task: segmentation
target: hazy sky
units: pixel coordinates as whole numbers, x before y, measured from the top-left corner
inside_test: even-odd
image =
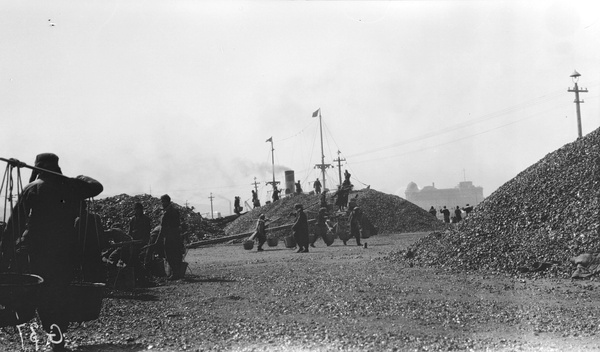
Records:
[[[356,188],[370,187],[403,197],[407,184],[413,180],[421,187],[434,183],[437,188],[452,188],[465,178],[484,188],[485,196],[549,153],[577,138],[576,110],[570,75],[575,70],[582,74],[578,84],[590,90],[580,95],[584,135],[600,127],[600,1],[312,1],[52,1],[4,1],[0,3],[0,112],[1,120],[0,156],[33,164],[36,153],[56,152],[65,175],[89,174],[106,186],[99,198],[121,194],[170,194],[176,203],[193,205],[201,212],[209,211],[212,192],[215,210],[228,214],[234,195],[249,201],[255,176],[263,203],[271,190],[264,183],[272,178],[270,143],[264,141],[273,136],[277,180],[284,182],[283,170],[293,170],[306,191],[321,172],[313,167],[320,162],[319,119],[310,117],[320,107],[322,112],[325,162],[330,163],[340,154]],[[327,183],[338,182],[338,169],[329,169]]]

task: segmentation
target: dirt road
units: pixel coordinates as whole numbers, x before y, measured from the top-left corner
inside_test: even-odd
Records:
[[[244,250],[241,244],[213,246],[191,250],[185,260],[191,265],[186,279],[132,292],[111,291],[105,301],[100,319],[72,329],[68,333],[68,345],[75,351],[309,351],[426,351],[466,350],[483,351],[585,351],[599,349],[600,309],[597,303],[600,296],[600,286],[596,281],[538,280],[487,273],[452,273],[441,269],[410,267],[406,262],[387,260],[388,253],[407,246],[424,234],[403,234],[399,235],[380,235],[365,240],[367,248],[343,244],[338,240],[328,248],[320,240],[310,253],[296,253],[280,244],[261,252]],[[0,346],[20,349],[18,335],[5,331],[0,336]],[[25,342],[26,349],[33,350],[32,342]]]

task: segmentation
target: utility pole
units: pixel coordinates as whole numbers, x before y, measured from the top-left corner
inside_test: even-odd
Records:
[[[341,187],[342,183],[342,179],[341,166],[341,161],[346,161],[345,157],[343,160],[340,156],[341,153],[338,149],[337,155],[338,153],[338,158],[333,160],[333,161],[338,163],[339,179],[339,184]]]
[[[584,103],[583,99],[582,101],[579,100],[579,93],[582,92],[588,92],[587,88],[579,89],[578,84],[579,77],[581,76],[575,69],[571,77],[574,83],[574,89],[568,88],[568,92],[575,92],[575,99],[574,103],[576,103],[576,108],[578,128],[578,138],[582,138],[582,126],[581,122],[580,103]]]
[[[265,183],[267,184],[271,184],[275,190],[276,185],[280,183],[280,182],[275,180],[274,161],[274,149],[272,137],[271,137],[265,141],[271,143],[272,165],[272,181],[268,182]]]
[[[208,198],[210,199],[211,209],[211,219],[214,219],[213,204],[213,200],[215,197],[214,198],[211,192],[210,195]]]
[[[256,181],[257,179],[258,178],[254,177],[254,182],[250,185],[254,185],[255,191],[258,195],[258,190],[257,186],[260,184]]]
[[[320,129],[320,133],[321,153],[321,164],[317,164],[316,163],[315,168],[320,168],[322,173],[323,187],[324,191],[326,188],[326,183],[325,170],[332,166],[329,164],[325,164],[324,161],[325,155],[324,157],[323,147],[322,126],[322,119],[320,109],[319,107],[318,111]]]

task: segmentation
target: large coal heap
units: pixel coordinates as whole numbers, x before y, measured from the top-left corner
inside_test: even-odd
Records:
[[[349,199],[355,199],[358,205],[374,226],[378,227],[380,233],[427,232],[441,229],[444,225],[425,210],[397,196],[387,194],[371,189],[366,189],[351,192]],[[230,235],[254,231],[258,216],[263,212],[267,218],[275,220],[269,225],[271,228],[291,223],[296,219],[288,215],[294,211],[294,204],[299,203],[303,205],[309,220],[315,218],[320,205],[319,196],[306,194],[285,197],[276,202],[254,209],[240,217],[225,227],[225,232]],[[328,203],[331,210],[335,201],[334,197],[328,194]],[[290,229],[279,231],[282,233],[290,233]]]
[[[151,220],[152,228],[159,225],[162,212],[162,207],[160,199],[146,194],[133,196],[125,194],[114,196],[96,200],[90,210],[100,215],[103,225],[105,229],[118,228],[128,231],[129,221],[134,214],[133,206],[136,202],[140,202],[144,207],[144,212]],[[206,238],[219,237],[224,235],[222,229],[203,219],[199,213],[195,212],[193,208],[182,206],[174,203],[175,207],[179,210],[181,219],[183,237],[186,243],[192,242]]]
[[[553,264],[550,269],[544,272],[535,271],[537,275],[566,277],[572,269],[568,259],[585,252],[600,252],[600,206],[599,202],[600,178],[600,129],[549,154],[502,186],[476,207],[469,218],[452,230],[433,233],[416,243],[408,253],[396,253],[392,258],[409,255],[418,264],[435,265],[464,270],[485,269],[509,272],[526,271],[530,268],[538,268],[541,263]]]

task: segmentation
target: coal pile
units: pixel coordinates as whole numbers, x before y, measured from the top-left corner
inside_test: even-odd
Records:
[[[397,196],[384,193],[371,189],[365,189],[351,192],[349,200],[354,200],[375,227],[379,229],[378,233],[428,232],[443,229],[443,223],[421,208]],[[253,231],[258,217],[263,212],[267,218],[275,220],[269,225],[271,228],[294,222],[295,218],[288,215],[294,211],[294,204],[299,203],[303,205],[309,221],[316,217],[320,202],[317,195],[302,194],[286,197],[274,203],[268,204],[244,214],[224,228],[228,236]],[[329,213],[332,214],[335,198],[329,194],[327,200],[329,207]],[[290,229],[279,231],[278,234],[291,233]],[[347,221],[345,216],[339,216],[338,221]]]
[[[423,209],[412,203],[400,197],[383,193],[372,189],[359,191],[355,194],[351,194],[350,199],[355,198],[358,205],[373,224],[379,229],[379,233],[393,233],[424,232],[441,230],[445,225]]]
[[[549,154],[502,186],[476,207],[469,217],[452,230],[433,233],[416,243],[408,251],[391,254],[390,259],[409,260],[416,264],[442,266],[452,269],[469,270],[481,269],[505,272],[527,272],[535,276],[568,277],[573,269],[568,261],[572,257],[584,253],[600,253],[599,201],[600,179],[600,130],[597,130]]]
[[[89,209],[101,216],[105,230],[112,228],[118,228],[128,231],[129,225],[129,221],[134,214],[133,206],[136,202],[140,202],[144,207],[144,212],[151,220],[152,228],[159,226],[162,213],[162,207],[160,199],[146,194],[133,196],[125,194],[115,196],[97,200]],[[182,234],[186,243],[197,241],[202,239],[206,239],[224,236],[223,230],[207,221],[191,207],[181,206],[174,204],[180,213],[182,228]]]

